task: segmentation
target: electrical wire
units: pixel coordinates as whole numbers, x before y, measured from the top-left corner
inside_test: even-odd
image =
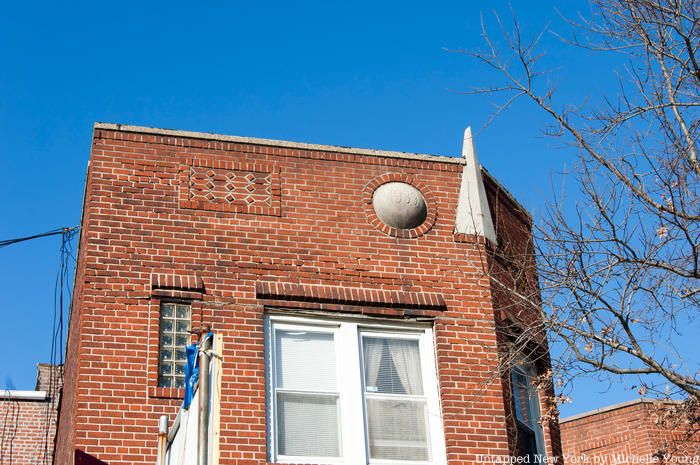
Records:
[[[59,265],[54,290],[54,307],[52,328],[48,388],[48,401],[45,406],[43,426],[44,434],[43,447],[39,448],[37,452],[42,457],[35,463],[48,464],[53,463],[53,444],[55,437],[56,418],[63,384],[64,342],[64,335],[65,305],[69,306],[72,299],[72,288],[69,281],[71,267],[76,261],[73,251],[72,241],[80,228],[79,226],[60,228],[34,235],[4,240],[0,240],[0,248],[35,239],[62,234]],[[12,464],[13,444],[19,423],[19,413],[20,405],[17,400],[8,399],[11,404],[5,415],[0,436],[0,465],[5,464],[5,452],[9,453],[9,463]],[[8,418],[12,414],[11,424],[15,427],[8,437]],[[53,428],[54,434],[50,434]]]
[[[54,291],[54,307],[52,327],[48,389],[49,401],[45,406],[44,419],[44,434],[43,447],[39,451],[42,455],[39,464],[50,464],[54,462],[53,447],[55,441],[58,409],[60,404],[63,385],[64,363],[64,328],[65,314],[69,312],[72,299],[72,290],[70,278],[71,267],[76,261],[73,251],[72,241],[77,232],[79,227],[61,228],[62,239],[60,249],[60,256]],[[45,235],[52,235],[53,231]]]
[[[6,390],[8,394],[7,400],[3,400],[5,413],[2,430],[0,434],[0,465],[12,465],[13,459],[13,452],[14,444],[19,426],[20,408],[20,403],[18,399],[14,399],[9,395],[9,390]]]
[[[43,233],[30,236],[23,237],[17,238],[12,239],[0,240],[0,248],[16,244],[22,242],[34,239],[46,237],[55,235],[62,234],[70,233],[79,229],[79,226],[74,226],[72,227],[66,227],[53,230]]]

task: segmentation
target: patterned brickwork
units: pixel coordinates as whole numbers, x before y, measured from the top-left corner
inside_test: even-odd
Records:
[[[206,157],[196,158],[186,157],[180,167],[180,190],[181,206],[185,208],[220,211],[254,213],[252,214],[280,215],[279,202],[279,177],[277,172],[272,166],[251,163],[214,160]]]
[[[474,464],[477,454],[509,454],[503,388],[497,373],[498,360],[489,252],[484,240],[453,235],[462,165],[443,158],[384,156],[366,151],[298,146],[267,141],[258,143],[200,135],[159,134],[136,128],[124,129],[99,126],[95,128],[86,193],[74,307],[71,315],[65,398],[59,426],[57,464],[71,464],[76,453],[112,464],[154,464],[159,415],[175,416],[179,403],[177,390],[157,390],[158,307],[163,299],[185,300],[193,304],[194,326],[205,322],[224,337],[220,463],[230,465],[261,465],[266,463],[265,347],[263,325],[266,308],[355,313],[371,318],[419,318],[433,322],[442,416],[449,465]],[[393,235],[379,229],[366,216],[367,183],[386,179],[407,179],[424,193],[432,223],[415,234]],[[518,206],[505,202],[492,210],[519,227],[509,237],[527,243],[530,224]],[[170,276],[197,277],[197,288],[154,285],[153,275]],[[235,174],[232,201],[228,200],[227,174]],[[249,205],[243,193],[252,182],[255,197]],[[255,181],[248,181],[243,173],[255,175]],[[493,191],[501,189],[487,177]]]

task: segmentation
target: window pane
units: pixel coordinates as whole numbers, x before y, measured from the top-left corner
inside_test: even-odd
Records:
[[[185,354],[184,347],[189,340],[190,320],[190,305],[169,303],[163,303],[160,308],[159,349],[159,375],[158,386],[163,387],[181,387],[183,383],[182,379],[175,377],[184,375]]]
[[[537,454],[537,444],[535,432],[531,429],[523,425],[519,422],[515,422],[517,423],[516,451],[516,455],[524,457],[527,456],[531,457],[531,463],[536,463],[534,455]]]
[[[375,459],[406,460],[425,461],[429,460],[428,445],[426,427],[425,404],[419,401],[408,401],[388,399],[375,399],[367,398],[367,404],[368,430],[370,458]]]
[[[420,357],[418,341],[414,339],[403,339],[372,337],[364,336],[363,341],[363,347],[365,386],[366,392],[394,394],[423,395],[423,390],[420,363]]]
[[[275,334],[276,340],[276,373],[277,387],[294,390],[336,391],[336,361],[333,334],[300,330],[277,330]]]
[[[161,307],[161,317],[164,318],[172,318],[173,316],[173,312],[174,304],[162,304]]]
[[[172,350],[161,350],[160,355],[160,357],[161,361],[165,362],[166,361],[172,360],[173,357]]]
[[[519,371],[514,369],[511,377],[513,388],[513,393],[516,418],[532,428],[533,412],[530,411],[530,390],[528,377]]]
[[[319,457],[339,457],[341,453],[339,434],[337,396],[332,395],[302,394],[279,392],[277,396],[278,402],[277,408],[278,454],[292,456]]]
[[[176,317],[179,319],[185,319],[189,320],[190,318],[190,309],[189,305],[177,305]]]

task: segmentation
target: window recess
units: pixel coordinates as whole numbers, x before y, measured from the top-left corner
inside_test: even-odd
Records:
[[[184,388],[184,368],[186,361],[185,346],[189,344],[190,338],[191,316],[192,312],[191,305],[183,303],[169,302],[161,302],[160,306],[159,325],[158,368],[158,388]]]
[[[538,393],[535,383],[536,373],[534,366],[528,362],[524,362],[511,367],[511,383],[516,429],[516,456],[529,457],[532,462],[537,454],[544,454],[544,438],[540,421],[540,411]]]

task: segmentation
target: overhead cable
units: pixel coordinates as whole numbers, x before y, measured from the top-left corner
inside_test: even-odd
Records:
[[[39,238],[56,235],[69,233],[79,229],[79,226],[68,227],[60,228],[50,231],[43,233],[25,237],[16,238],[12,239],[0,240],[0,248],[26,241]]]

